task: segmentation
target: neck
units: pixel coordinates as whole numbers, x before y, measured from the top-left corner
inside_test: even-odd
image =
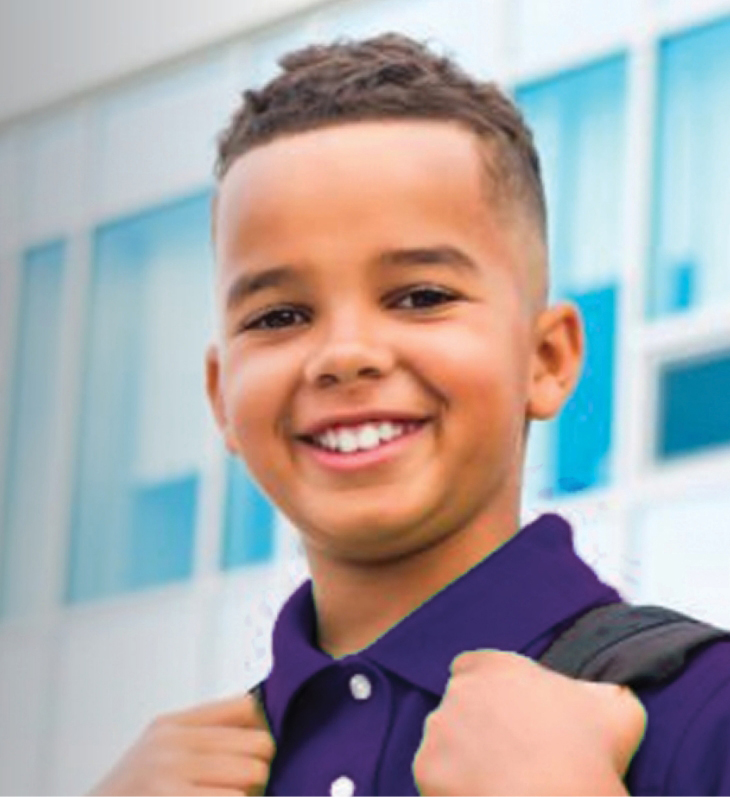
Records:
[[[362,562],[331,558],[308,551],[317,613],[320,648],[337,658],[363,650],[438,592],[461,576],[501,546],[517,532],[519,511],[513,511],[487,520],[483,519],[470,530],[462,529],[417,552],[399,556],[386,561]]]

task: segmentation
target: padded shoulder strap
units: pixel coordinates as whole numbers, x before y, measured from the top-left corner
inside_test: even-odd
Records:
[[[679,674],[690,654],[706,643],[725,637],[730,638],[730,633],[666,608],[650,606],[633,606],[620,602],[591,610],[583,615],[552,643],[540,659],[542,664],[566,675],[592,681],[601,681],[635,686],[661,682]]]

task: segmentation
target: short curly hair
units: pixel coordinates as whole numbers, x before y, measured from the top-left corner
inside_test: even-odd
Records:
[[[384,120],[439,120],[455,122],[470,130],[484,143],[485,163],[488,188],[492,196],[519,204],[535,220],[542,240],[546,238],[547,212],[539,158],[531,132],[514,103],[492,82],[480,82],[467,75],[451,58],[435,53],[425,45],[400,34],[388,33],[364,40],[341,40],[325,45],[312,45],[286,55],[279,61],[282,72],[260,89],[244,91],[241,105],[219,138],[215,175],[220,183],[236,159],[251,149],[282,136],[350,122]]]

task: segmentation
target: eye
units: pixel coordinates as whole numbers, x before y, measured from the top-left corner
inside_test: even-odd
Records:
[[[438,306],[447,303],[455,301],[458,297],[453,292],[434,286],[418,286],[420,287],[411,288],[399,294],[394,303],[398,309],[426,309]]]
[[[282,306],[269,309],[256,315],[253,319],[245,321],[240,327],[240,331],[261,330],[272,330],[283,329],[307,323],[309,320],[309,315],[305,310],[290,306]]]

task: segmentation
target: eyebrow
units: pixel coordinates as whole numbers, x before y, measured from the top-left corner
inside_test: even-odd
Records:
[[[476,265],[472,259],[459,249],[448,245],[441,245],[432,247],[409,248],[389,250],[380,254],[376,259],[377,264],[388,267],[436,265],[445,265],[472,272],[476,270]],[[229,288],[226,301],[227,310],[231,310],[247,298],[266,289],[282,287],[300,282],[300,277],[297,269],[290,265],[280,265],[252,274],[241,274]]]
[[[476,265],[472,259],[458,248],[448,245],[438,245],[440,246],[399,249],[384,252],[378,258],[379,263],[388,266],[450,265],[462,270],[472,271],[476,270]]]
[[[299,281],[296,270],[290,265],[281,265],[252,274],[242,274],[233,282],[228,291],[226,302],[226,307],[230,311],[245,299],[254,294],[269,288],[275,288],[295,283]]]

